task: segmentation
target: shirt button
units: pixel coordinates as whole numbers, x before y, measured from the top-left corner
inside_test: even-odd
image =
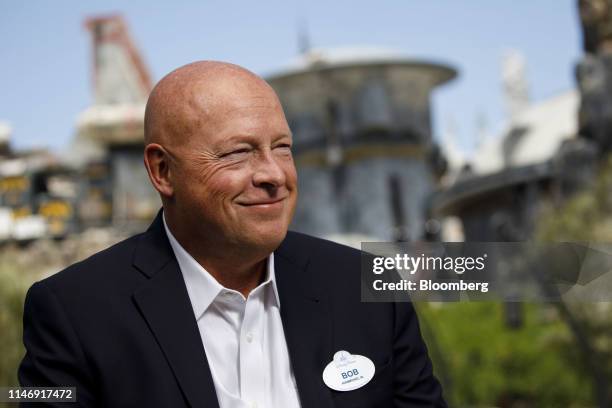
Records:
[[[253,339],[253,334],[250,332],[248,332],[245,337],[246,337],[246,341],[249,343],[251,343]],[[253,407],[255,407],[255,403],[252,403]]]

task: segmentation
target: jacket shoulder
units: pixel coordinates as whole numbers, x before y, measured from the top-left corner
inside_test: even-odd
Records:
[[[142,235],[143,234],[137,234],[96,253],[81,261],[77,262],[54,274],[42,280],[41,282],[56,291],[61,291],[73,289],[83,292],[89,288],[104,287],[126,277],[128,269],[132,270],[132,262],[135,249]]]
[[[308,265],[314,279],[326,282],[331,285],[342,285],[343,282],[352,281],[359,283],[362,257],[362,251],[342,244],[296,232],[289,232],[279,251],[279,255],[284,256],[292,260],[297,264]]]

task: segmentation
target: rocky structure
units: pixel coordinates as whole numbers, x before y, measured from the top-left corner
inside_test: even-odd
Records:
[[[455,178],[454,183],[436,194],[432,200],[431,215],[436,218],[442,219],[451,216],[461,219],[465,241],[519,241],[528,239],[533,235],[534,221],[544,202],[558,202],[587,181],[592,173],[592,158],[595,153],[592,147],[584,139],[579,137],[576,114],[579,104],[579,94],[574,91],[568,91],[522,109],[509,124],[499,137],[485,142]]]
[[[502,136],[482,147],[450,188],[438,194],[433,201],[433,213],[440,217],[451,215],[458,216],[462,221],[466,240],[512,241],[528,239],[533,235],[534,219],[543,203],[558,203],[590,184],[601,160],[612,151],[612,0],[578,0],[578,7],[583,35],[584,56],[576,66],[577,91],[572,90],[536,104],[528,105],[511,117],[509,125]]]

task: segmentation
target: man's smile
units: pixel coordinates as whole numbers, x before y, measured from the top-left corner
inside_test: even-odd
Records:
[[[279,212],[284,210],[286,201],[289,196],[285,196],[285,197],[269,199],[248,201],[238,203],[241,207],[249,211],[254,211],[260,213],[272,213],[276,214]]]
[[[254,207],[259,206],[263,207],[270,206],[283,202],[286,198],[287,200],[288,196],[282,196],[284,197],[271,198],[267,199],[249,200],[242,201],[238,202],[238,204],[243,206],[250,207]]]

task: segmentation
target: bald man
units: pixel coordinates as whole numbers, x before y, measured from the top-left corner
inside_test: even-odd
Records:
[[[25,301],[24,342],[27,352],[18,372],[21,386],[75,386],[79,407],[216,407],[221,408],[366,407],[445,407],[440,386],[434,375],[411,304],[360,303],[360,253],[353,249],[288,231],[297,200],[297,177],[291,152],[292,136],[279,101],[271,86],[254,74],[233,64],[205,61],[182,66],[162,79],[152,91],[146,107],[144,162],[151,182],[161,197],[163,208],[147,231],[118,244],[32,286]]]

